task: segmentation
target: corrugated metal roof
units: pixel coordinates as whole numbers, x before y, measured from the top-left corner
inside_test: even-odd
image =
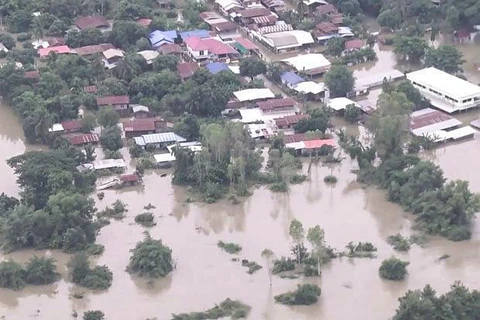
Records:
[[[125,161],[122,159],[105,159],[103,160],[98,160],[93,162],[92,164],[94,169],[97,170],[112,168],[117,168],[126,167]]]
[[[142,146],[144,146],[150,144],[169,143],[184,142],[187,140],[186,139],[172,132],[165,132],[163,133],[159,133],[143,135],[139,137],[135,137],[134,139],[136,144]]]
[[[281,76],[282,81],[289,84],[294,85],[304,81],[304,79],[298,75],[293,72],[284,72]]]

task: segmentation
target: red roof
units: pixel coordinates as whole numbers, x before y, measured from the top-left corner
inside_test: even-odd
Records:
[[[125,174],[120,176],[120,180],[123,182],[135,182],[139,180],[140,178],[137,174],[133,173],[135,174]]]
[[[331,146],[335,146],[335,140],[333,139],[314,139],[316,140],[311,140],[303,141],[305,145],[305,149],[316,149],[320,148],[325,145]]]
[[[211,24],[212,29],[217,32],[228,31],[235,30],[237,29],[237,25],[233,22],[229,21],[224,21],[226,22],[222,22],[212,25]]]
[[[296,105],[298,103],[292,98],[289,97],[287,98],[271,99],[266,101],[258,102],[257,104],[259,108],[263,111],[270,111],[279,108],[292,107]]]
[[[141,19],[137,19],[136,22],[140,25],[145,26],[143,27],[148,27],[152,21],[152,19],[144,18],[139,18]]]
[[[25,78],[32,79],[37,79],[41,76],[40,75],[39,71],[26,71],[24,74]]]
[[[317,13],[322,15],[333,14],[331,13],[335,14],[339,12],[338,11],[336,7],[334,5],[330,4],[325,4],[327,5],[321,5],[316,8]]]
[[[85,93],[97,93],[98,88],[96,87],[98,86],[92,85],[90,86],[85,86],[83,89]]]
[[[72,120],[68,121],[60,122],[65,131],[72,131],[81,130],[82,128],[82,121],[80,120]]]
[[[470,33],[471,34],[469,30],[465,28],[463,28],[454,32],[454,35],[458,38],[466,38],[470,37]]]
[[[86,17],[81,17],[76,20],[75,20],[74,24],[81,30],[89,28],[109,27],[111,25],[110,24],[105,17],[101,16],[84,16]]]
[[[73,145],[79,145],[89,143],[97,143],[99,140],[99,134],[89,133],[87,134],[81,134],[68,137],[68,141]]]
[[[184,41],[192,50],[197,51],[208,50],[208,52],[218,55],[227,54],[237,54],[237,51],[229,45],[217,40],[210,38],[206,38],[202,39],[194,36],[195,37],[190,37],[184,40]]]
[[[235,100],[231,100],[227,102],[226,109],[238,109],[242,107],[243,107],[244,104],[242,102]]]
[[[97,100],[97,105],[100,106],[114,105],[125,104],[129,104],[129,97],[125,95],[121,96],[112,96],[98,97]]]
[[[326,34],[337,32],[339,28],[335,25],[333,23],[327,22],[322,22],[316,25],[316,29]]]
[[[343,15],[339,13],[340,14],[331,14],[330,16],[330,20],[333,24],[337,25],[341,25],[343,22]]]
[[[241,14],[242,18],[250,18],[262,16],[267,16],[271,14],[271,11],[268,9],[264,7],[258,7],[254,8],[249,8],[239,12]]]
[[[345,50],[350,50],[361,49],[365,44],[366,43],[362,40],[358,39],[352,39],[354,40],[349,40],[345,42]]]
[[[40,57],[44,57],[48,56],[50,52],[54,52],[58,54],[66,54],[71,53],[71,50],[68,46],[64,45],[60,45],[62,46],[57,46],[45,48],[40,48],[38,49],[38,53]]]
[[[177,64],[177,71],[182,79],[190,78],[199,67],[197,63],[193,62],[183,62]]]
[[[301,120],[310,118],[310,115],[306,114],[299,114],[301,115],[284,116],[286,117],[278,118],[274,119],[275,122],[277,127],[281,127],[294,125],[298,123]]]
[[[437,110],[433,109],[424,109],[424,111],[416,115],[410,117],[410,130],[414,130],[420,128],[448,121],[454,119],[453,117],[447,114]]]
[[[74,50],[78,55],[83,56],[90,55],[98,53],[102,53],[105,51],[109,49],[116,49],[114,48],[116,47],[109,43],[103,43],[105,44],[93,45],[92,45],[81,47],[74,49]]]
[[[137,119],[126,122],[123,123],[123,127],[125,132],[138,132],[155,131],[156,128],[155,123],[156,122],[155,118],[150,118],[146,119]]]
[[[258,50],[259,48],[254,43],[247,39],[242,37],[238,37],[240,38],[235,38],[234,40],[241,45],[246,49],[249,50]]]
[[[166,55],[174,53],[180,53],[182,52],[182,48],[177,44],[172,44],[168,43],[163,45],[158,48],[158,51],[165,55]]]

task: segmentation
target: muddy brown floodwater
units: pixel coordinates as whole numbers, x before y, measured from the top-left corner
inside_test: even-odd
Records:
[[[288,194],[275,194],[263,188],[257,189],[238,206],[222,201],[214,204],[186,203],[188,195],[185,189],[171,186],[171,171],[150,172],[144,178],[144,186],[105,192],[105,198],[96,204],[100,210],[118,199],[128,203],[128,215],[121,221],[114,221],[102,229],[97,242],[105,246],[105,253],[91,262],[109,265],[114,275],[113,287],[103,292],[92,292],[78,287],[65,280],[68,255],[55,251],[20,251],[2,257],[25,262],[33,255],[49,255],[55,259],[63,279],[50,286],[28,287],[18,292],[0,289],[0,315],[9,320],[42,319],[73,319],[72,312],[99,309],[105,311],[106,319],[144,320],[148,318],[170,319],[172,313],[199,311],[210,307],[228,297],[240,300],[253,307],[248,319],[292,320],[345,319],[385,320],[392,316],[397,305],[397,299],[410,289],[418,289],[429,283],[439,292],[445,292],[453,282],[459,280],[472,288],[480,288],[478,265],[480,261],[480,222],[475,220],[472,240],[456,243],[433,237],[422,247],[414,245],[408,253],[397,253],[385,242],[388,236],[399,232],[406,236],[411,235],[412,216],[402,211],[397,205],[387,202],[382,191],[364,187],[356,182],[351,170],[356,165],[346,158],[341,165],[333,168],[333,174],[339,178],[335,186],[327,186],[322,180],[332,169],[320,165],[312,167],[308,181],[300,185],[293,186]],[[337,259],[323,268],[322,277],[297,280],[273,278],[273,287],[269,286],[268,273],[260,252],[265,248],[273,250],[276,256],[289,255],[290,240],[288,235],[289,222],[296,217],[308,228],[318,224],[325,229],[327,244],[341,251],[348,242],[369,241],[378,247],[377,259]],[[146,211],[142,208],[149,203],[155,205],[154,213],[157,225],[149,230],[153,238],[160,238],[172,249],[177,268],[169,277],[150,284],[125,272],[130,256],[130,251],[143,236],[145,229],[134,223],[134,215]],[[475,175],[480,154],[480,140],[475,139],[444,146],[425,156],[440,164],[448,179],[467,179],[473,191],[480,192],[480,175]],[[3,161],[26,150],[21,128],[16,117],[6,108],[0,106],[0,173],[2,177],[0,192],[18,194],[14,173]],[[274,303],[273,296],[293,289],[301,282],[316,282],[322,287],[322,296],[317,304],[306,307],[287,307]],[[396,255],[410,262],[408,276],[403,282],[382,281],[377,274],[381,260]],[[238,256],[261,263],[265,267],[251,276],[238,262],[231,261],[232,256],[218,249],[215,243],[219,240],[236,242],[244,248]],[[375,64],[356,68],[356,75],[366,72],[380,72],[394,67],[395,61],[390,51],[377,48],[381,60]],[[466,122],[477,115],[476,111],[460,116]],[[73,293],[84,292],[84,299],[73,299]],[[362,132],[362,128],[348,127],[352,133]],[[346,125],[341,119],[335,119],[336,125]],[[131,163],[127,152],[123,150],[127,163]],[[438,260],[442,255],[449,255],[450,259]],[[168,173],[167,177],[160,177],[160,173]]]

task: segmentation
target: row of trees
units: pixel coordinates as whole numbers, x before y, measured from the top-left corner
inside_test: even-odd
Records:
[[[360,168],[358,178],[363,182],[376,184],[387,190],[389,200],[398,203],[416,216],[417,225],[423,230],[429,233],[443,236],[456,241],[470,238],[470,230],[471,222],[480,207],[480,196],[472,193],[469,189],[467,181],[451,181],[446,183],[442,170],[436,165],[431,162],[422,160],[415,154],[406,154],[406,149],[417,151],[412,148],[405,148],[409,135],[409,115],[413,109],[414,105],[403,92],[394,91],[382,93],[379,99],[377,109],[367,123],[369,129],[373,136],[372,143],[366,147],[355,138],[340,135],[341,143],[346,149],[352,158],[356,159]],[[374,165],[374,161],[377,157],[381,160],[379,165]]]
[[[16,290],[24,288],[27,284],[32,285],[45,285],[50,284],[56,281],[58,277],[58,273],[56,271],[55,261],[51,258],[47,258],[34,256],[28,262],[25,267],[14,261],[2,261],[0,264],[0,287]]]

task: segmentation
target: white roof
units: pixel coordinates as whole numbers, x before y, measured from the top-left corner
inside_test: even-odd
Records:
[[[289,143],[285,144],[285,148],[293,149],[298,150],[305,149],[305,143],[302,141],[298,142]]]
[[[141,51],[137,52],[137,54],[141,55],[149,64],[152,63],[152,59],[153,60],[160,55],[159,54],[157,51],[151,50],[143,50],[145,51]]]
[[[252,123],[260,121],[266,122],[270,122],[277,118],[280,118],[286,116],[291,116],[296,114],[295,110],[291,111],[286,111],[270,112],[266,114],[259,108],[251,108],[247,109],[239,109],[241,117],[240,122],[245,123]]]
[[[305,81],[305,82],[298,83],[294,89],[294,90],[298,92],[307,93],[317,94],[321,92],[325,91],[325,87],[324,83],[317,83],[313,81]]]
[[[159,163],[171,162],[176,160],[175,155],[174,155],[170,153],[165,153],[161,154],[155,154],[154,157],[156,162]]]
[[[353,104],[357,107],[360,108],[360,106],[355,102],[347,98],[343,97],[338,97],[340,98],[334,98],[330,100],[326,105],[336,111],[338,111],[342,110],[346,108],[346,106]]]
[[[233,93],[234,96],[241,102],[250,101],[273,98],[276,96],[274,94],[270,89],[266,88],[254,88],[250,89],[247,89],[234,92]]]
[[[470,135],[474,135],[477,131],[473,128],[469,126],[465,126],[460,128],[449,131],[441,130],[436,131],[425,134],[426,137],[428,137],[432,138],[436,142],[451,140],[455,140],[470,136]]]
[[[314,43],[314,39],[310,33],[302,30],[292,30],[290,31],[286,31],[271,33],[263,35],[256,33],[258,37],[265,39],[268,44],[278,49],[283,49],[302,46],[302,45]]]
[[[197,141],[192,141],[194,142],[181,142],[174,145],[167,146],[167,150],[171,153],[173,153],[173,149],[178,146],[182,148],[184,148],[189,149],[189,150],[194,152],[198,152],[202,150],[202,145],[201,143]]]
[[[299,44],[303,45],[308,44],[312,44],[315,42],[310,32],[309,32],[302,30],[293,30],[291,31],[285,31],[288,33],[294,35],[299,43]]]
[[[240,3],[238,1],[234,0],[215,0],[216,3],[221,7],[227,10],[228,10],[234,7],[242,7]]]
[[[329,67],[331,64],[322,54],[316,53],[309,53],[311,54],[300,55],[290,58],[282,60],[284,62],[293,67],[298,71],[307,71],[313,69]]]
[[[240,67],[238,66],[228,66],[229,69],[235,74],[240,74]]]
[[[328,4],[328,2],[324,0],[303,0],[303,4],[304,3],[309,6],[310,5],[315,4],[315,3],[324,5]]]
[[[49,41],[41,40],[37,40],[32,42],[32,45],[34,49],[44,48],[48,48],[50,46],[48,42]]]
[[[122,159],[105,159],[103,160],[98,160],[93,162],[92,164],[94,169],[97,170],[113,168],[117,168],[126,167],[125,161]]]
[[[148,144],[173,143],[181,142],[185,142],[187,140],[186,139],[172,132],[165,132],[161,133],[148,134],[138,137],[134,137],[134,140],[137,145],[144,146]]]
[[[413,72],[407,74],[407,78],[411,81],[422,84],[452,98],[459,100],[474,96],[480,96],[480,87],[470,82],[464,80],[432,67]]]
[[[385,78],[389,81],[400,79],[405,77],[404,73],[398,70],[390,70],[392,71],[370,73],[363,77],[359,78],[356,79],[355,83],[355,87],[359,88],[362,87],[368,87],[366,88],[373,86],[384,83],[383,82]]]
[[[263,123],[265,124],[249,124],[245,125],[245,127],[252,138],[255,139],[264,137],[265,138],[269,138],[270,136],[274,136],[274,131],[272,127],[268,124]]]
[[[107,59],[109,59],[115,57],[124,57],[124,55],[123,51],[119,49],[112,48],[103,52],[104,57]]]
[[[132,109],[133,113],[139,112],[140,111],[149,112],[149,107],[142,105],[132,105]]]
[[[49,128],[48,132],[57,132],[64,131],[63,125],[60,123],[56,123],[52,125],[52,128]]]

